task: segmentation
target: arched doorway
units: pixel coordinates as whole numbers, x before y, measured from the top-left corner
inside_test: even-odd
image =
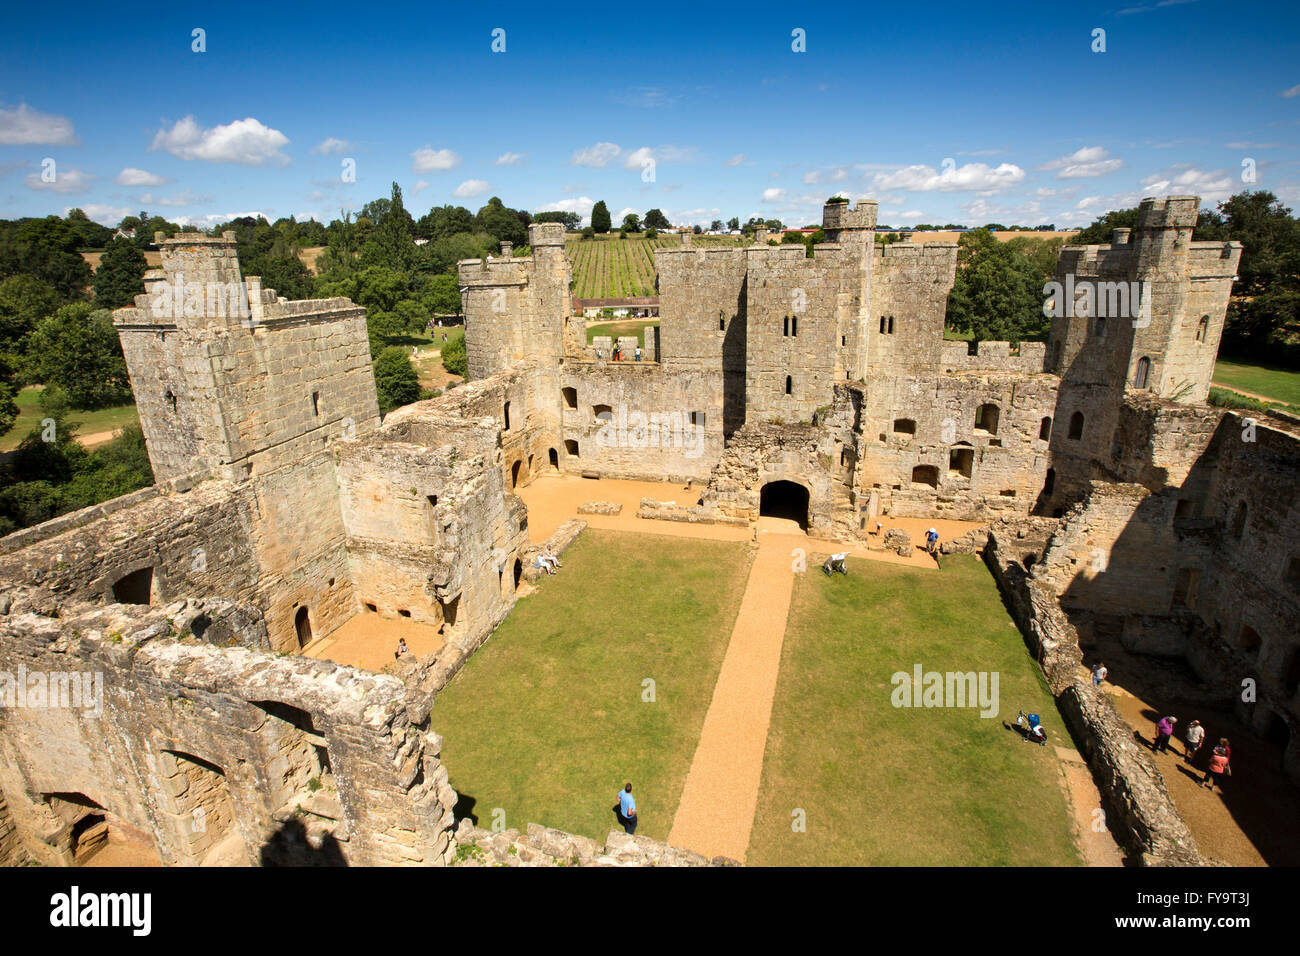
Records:
[[[800,528],[807,530],[808,522],[809,491],[797,482],[785,480],[770,481],[762,487],[760,494],[760,516],[781,518],[797,522]]]
[[[517,460],[513,464],[511,470],[511,487],[514,488],[518,485],[522,461]]]
[[[300,649],[305,647],[312,642],[312,630],[308,610],[306,606],[302,606],[297,611],[295,617],[295,628]]]
[[[558,454],[556,448],[550,448],[548,452],[549,463],[552,470],[559,470],[559,465]]]
[[[521,559],[516,558],[513,567],[513,583],[516,590],[520,586],[523,567]]]

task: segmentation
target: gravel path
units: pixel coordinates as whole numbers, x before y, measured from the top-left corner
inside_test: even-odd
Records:
[[[712,856],[720,855],[744,861],[756,810],[771,710],[779,672],[780,659],[794,579],[790,547],[783,537],[762,538],[674,820],[668,843]]]

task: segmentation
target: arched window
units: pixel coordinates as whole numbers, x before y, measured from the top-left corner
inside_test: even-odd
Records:
[[[936,489],[938,485],[938,467],[931,465],[919,465],[913,468],[911,481],[913,485],[925,485]]]
[[[1147,388],[1150,368],[1150,359],[1144,356],[1138,361],[1134,378],[1134,387],[1140,389]]]
[[[785,380],[785,394],[790,395],[792,394],[792,376],[787,376]]]
[[[894,332],[894,318],[891,314],[888,319],[888,333],[891,334]]]
[[[1209,315],[1201,316],[1198,324],[1196,334],[1196,341],[1203,344],[1206,340],[1208,329]]]
[[[1084,425],[1084,417],[1082,412],[1077,411],[1071,415],[1068,436],[1070,440],[1078,440],[1082,437]]]
[[[974,428],[990,435],[996,435],[999,421],[1000,409],[995,403],[985,403],[978,407],[975,420]]]
[[[1050,439],[1052,420],[1051,416],[1046,416],[1041,419],[1039,435],[1040,440],[1046,441]]]
[[[783,336],[787,338],[790,334],[790,318],[786,316],[783,321]]]
[[[797,315],[791,318],[791,336],[797,336],[797,327],[798,319]]]
[[[563,387],[562,392],[565,407],[571,409],[576,409],[578,406],[578,400],[576,388],[572,387]]]

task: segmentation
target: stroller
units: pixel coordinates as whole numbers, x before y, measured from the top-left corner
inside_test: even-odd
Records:
[[[1027,714],[1020,710],[1015,723],[1023,730],[1023,741],[1028,742],[1036,742],[1041,746],[1046,746],[1046,735],[1039,715],[1033,713]]]
[[[844,553],[831,554],[827,559],[822,566],[823,571],[830,577],[837,571],[847,576],[846,559],[851,552],[842,552]]]

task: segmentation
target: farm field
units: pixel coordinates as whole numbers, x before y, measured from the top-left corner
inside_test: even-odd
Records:
[[[604,322],[588,325],[586,332],[588,344],[591,344],[596,336],[608,336],[615,338],[622,336],[636,336],[639,343],[644,347],[645,343],[644,330],[648,327],[656,327],[660,324],[658,319],[639,319],[635,320]]]
[[[571,234],[566,240],[566,251],[570,260],[574,282],[573,293],[577,298],[619,298],[656,295],[653,250],[660,248],[679,248],[681,240],[677,234],[664,234],[650,240],[638,235],[621,240],[614,235],[586,240]],[[733,246],[739,243],[736,238],[695,236],[692,243],[697,247],[720,246]]]

